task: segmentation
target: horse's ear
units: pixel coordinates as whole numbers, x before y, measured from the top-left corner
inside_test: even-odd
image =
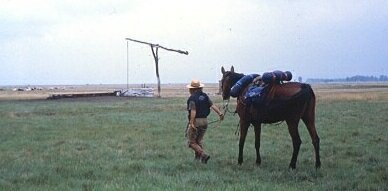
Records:
[[[221,70],[222,74],[225,74],[225,70],[223,66],[222,65]]]
[[[234,66],[232,66],[230,71],[233,73],[234,73]]]

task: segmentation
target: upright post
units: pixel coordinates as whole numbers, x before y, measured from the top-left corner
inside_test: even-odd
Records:
[[[127,84],[127,91],[129,88],[129,51],[128,40],[127,43],[127,68],[126,72],[127,76],[127,82],[126,80]]]
[[[158,87],[158,97],[160,97],[161,88],[160,83],[159,69],[158,64],[159,59],[158,56],[158,46],[157,48],[156,46],[154,51],[154,47],[155,46],[151,45],[151,48],[155,62],[156,72]]]

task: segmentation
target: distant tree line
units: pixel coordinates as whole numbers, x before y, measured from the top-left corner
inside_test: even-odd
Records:
[[[373,76],[367,76],[357,75],[355,76],[343,78],[327,79],[319,78],[313,79],[315,78],[309,79],[307,79],[306,83],[321,83],[340,82],[388,82],[388,76],[384,75],[380,75],[379,77]]]

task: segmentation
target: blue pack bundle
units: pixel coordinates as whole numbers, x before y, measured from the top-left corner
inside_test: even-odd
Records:
[[[268,84],[271,83],[278,83],[282,81],[290,81],[292,78],[292,73],[288,71],[284,72],[280,71],[274,71],[272,72],[267,72],[262,75],[262,78],[263,82]]]
[[[257,74],[249,74],[251,75],[246,75],[239,80],[231,89],[230,95],[233,97],[237,97],[242,89],[252,82],[257,76],[260,76]]]
[[[258,104],[262,103],[264,102],[265,94],[265,88],[260,86],[251,86],[246,93],[245,98],[245,103],[249,105],[253,103]]]

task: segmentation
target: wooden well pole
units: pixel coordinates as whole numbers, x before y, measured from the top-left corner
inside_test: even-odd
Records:
[[[165,50],[170,51],[176,52],[182,54],[188,55],[188,51],[185,51],[173,49],[167,48],[158,44],[155,44],[146,42],[133,39],[129,38],[126,38],[127,41],[131,41],[143,44],[149,45],[151,48],[152,53],[154,58],[156,73],[158,88],[158,97],[160,97],[161,88],[160,81],[159,68],[159,64],[158,49],[161,48]]]

